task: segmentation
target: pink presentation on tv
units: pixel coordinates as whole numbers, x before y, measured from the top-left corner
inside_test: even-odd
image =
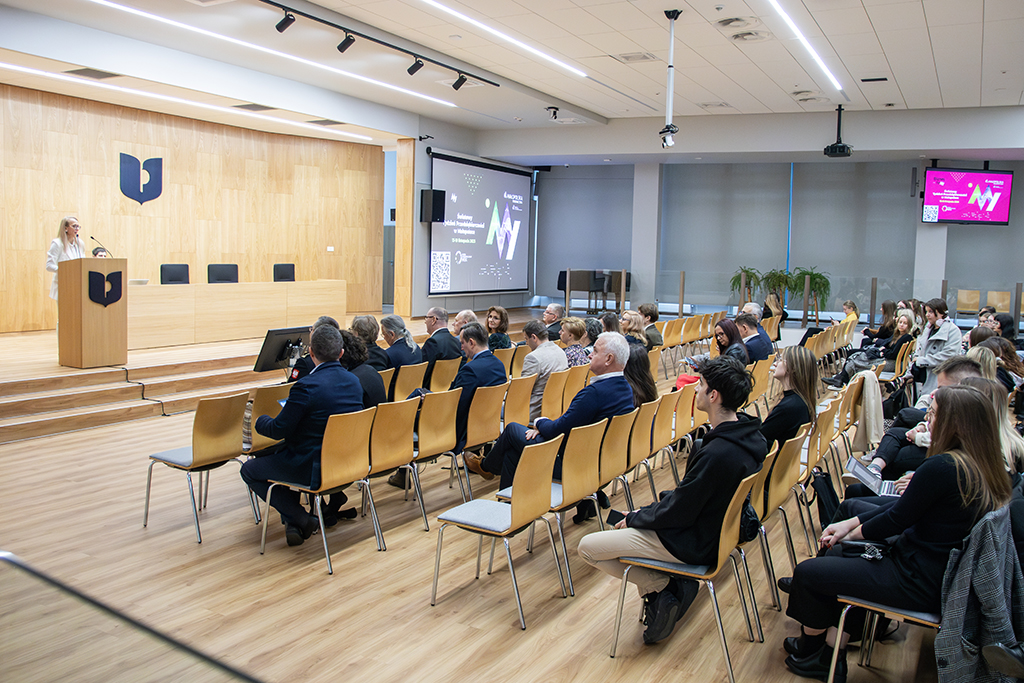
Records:
[[[1009,219],[1009,210],[1013,176],[1010,172],[974,171],[928,168],[926,172],[922,222],[950,222],[1007,224]]]

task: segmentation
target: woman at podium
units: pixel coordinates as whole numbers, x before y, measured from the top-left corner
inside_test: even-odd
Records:
[[[52,242],[48,251],[46,263],[46,270],[53,273],[53,277],[50,290],[50,298],[58,300],[58,278],[57,274],[59,262],[82,258],[87,254],[84,242],[78,235],[80,228],[77,218],[70,215],[61,220],[57,236]]]

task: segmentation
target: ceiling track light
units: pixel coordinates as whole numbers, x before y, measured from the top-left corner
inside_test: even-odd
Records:
[[[296,19],[292,13],[285,11],[284,17],[276,24],[276,30],[280,33],[282,33],[295,23]]]
[[[424,63],[420,58],[416,58],[414,62],[407,70],[408,74],[411,76],[415,75],[419,70],[423,68]]]
[[[464,74],[460,73],[456,80],[453,84],[453,89],[457,91],[466,83],[468,79]]]
[[[346,52],[356,41],[355,37],[347,32],[346,37],[342,42],[338,44],[337,49],[340,53]]]

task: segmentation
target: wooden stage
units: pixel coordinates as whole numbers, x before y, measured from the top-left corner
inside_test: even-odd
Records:
[[[708,594],[703,590],[670,639],[656,646],[643,646],[635,591],[629,591],[617,659],[608,658],[619,583],[582,562],[575,551],[581,537],[598,529],[596,519],[577,527],[567,520],[567,540],[577,596],[562,599],[549,550],[541,544],[532,555],[525,552],[525,535],[511,542],[528,629],[520,630],[507,568],[499,556],[492,575],[473,580],[476,537],[451,528],[446,531],[436,607],[429,605],[439,514],[462,501],[441,464],[428,466],[422,481],[431,529],[424,533],[417,504],[380,479],[372,483],[388,551],[377,552],[369,518],[344,521],[328,532],[335,574],[328,576],[319,535],[297,548],[286,547],[283,527],[272,512],[266,555],[259,555],[259,538],[235,464],[212,471],[209,507],[200,514],[204,541],[196,544],[183,474],[158,466],[154,470],[149,527],[141,527],[148,454],[189,443],[192,415],[188,413],[153,417],[0,445],[4,476],[0,482],[0,547],[79,589],[265,681],[449,682],[493,677],[505,681],[591,681],[633,683],[648,681],[727,681]],[[783,666],[782,638],[799,633],[797,625],[771,607],[758,548],[748,552],[766,643],[748,643],[730,571],[716,582],[737,681],[797,681]],[[856,667],[857,649],[850,652],[852,681],[936,681],[931,632],[901,625],[896,642],[876,646],[872,671]],[[75,372],[57,367],[53,332],[0,336],[0,353],[25,360],[8,364],[7,380],[67,377]],[[260,341],[253,341],[131,352],[128,366],[140,368],[256,354]],[[767,527],[779,576],[790,574],[778,516]],[[38,680],[75,680],[55,662]],[[478,498],[493,496],[498,482],[473,481]],[[659,489],[672,487],[668,467],[655,471]],[[650,503],[650,490],[638,484],[633,490],[638,505]],[[9,641],[0,628],[0,661],[10,661]],[[796,527],[798,557],[805,557],[807,549]],[[105,634],[105,642],[117,643],[117,631]],[[612,505],[625,507],[620,492]]]

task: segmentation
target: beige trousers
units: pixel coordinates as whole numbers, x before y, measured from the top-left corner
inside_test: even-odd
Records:
[[[585,561],[621,581],[622,575],[627,566],[618,560],[622,557],[639,557],[677,563],[681,562],[663,546],[655,531],[644,529],[624,528],[593,533],[584,537],[579,543],[578,553]],[[667,574],[635,566],[629,571],[629,581],[637,585],[640,596],[665,589],[670,581]]]

